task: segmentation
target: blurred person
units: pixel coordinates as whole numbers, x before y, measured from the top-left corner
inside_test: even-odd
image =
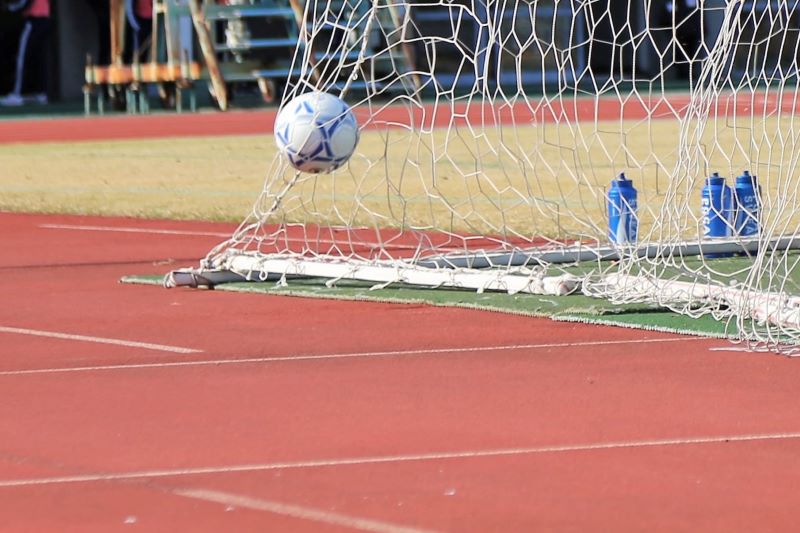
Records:
[[[99,65],[109,65],[111,60],[110,55],[110,46],[111,42],[110,27],[110,4],[109,0],[87,0],[94,13],[97,26],[98,46],[98,54],[95,63]]]
[[[14,86],[10,93],[0,98],[0,106],[19,106],[27,101],[31,101],[41,104],[47,104],[47,47],[50,31],[50,0],[13,0],[2,5],[7,10],[13,12],[21,12],[23,16],[23,26],[19,41],[14,69]]]
[[[137,51],[141,54],[147,47],[147,43],[152,32],[153,0],[125,0],[123,5],[126,25],[124,49],[122,61],[126,63],[131,63],[134,55]],[[112,63],[111,52],[111,16],[109,0],[87,0],[95,15],[98,33],[98,55],[96,59],[96,65],[108,65]],[[140,55],[140,60],[144,59]]]
[[[14,74],[16,62],[16,50],[23,24],[21,13],[11,13],[4,8],[4,4],[8,3],[7,0],[0,0],[0,95],[8,94],[12,89],[14,85]]]
[[[139,60],[143,61],[142,53],[148,48],[148,41],[152,32],[153,4],[153,0],[125,0],[125,13],[129,31],[126,36],[126,48],[124,60],[127,63],[131,63],[135,54],[139,54]]]

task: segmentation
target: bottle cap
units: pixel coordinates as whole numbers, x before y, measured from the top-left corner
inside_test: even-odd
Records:
[[[631,188],[632,186],[632,181],[628,179],[622,171],[616,179],[612,181],[612,186]]]
[[[720,176],[718,172],[714,172],[711,176],[706,179],[706,185],[713,186],[720,186],[725,184],[725,178]]]
[[[746,185],[750,186],[755,185],[757,178],[755,175],[751,175],[749,171],[745,170],[742,174],[736,178],[736,185]]]

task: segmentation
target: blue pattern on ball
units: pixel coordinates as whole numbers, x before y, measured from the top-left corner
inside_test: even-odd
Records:
[[[286,156],[290,164],[298,170],[315,173],[320,172],[329,172],[338,168],[348,161],[358,141],[359,134],[357,121],[347,104],[330,94],[315,92],[298,96],[283,107],[277,118],[275,128],[275,138],[279,148]],[[292,137],[292,126],[305,124],[304,128],[312,128],[304,141]],[[347,153],[335,153],[334,145],[341,151],[346,148]],[[336,135],[345,135],[335,142]],[[310,139],[315,139],[319,136],[319,143]]]

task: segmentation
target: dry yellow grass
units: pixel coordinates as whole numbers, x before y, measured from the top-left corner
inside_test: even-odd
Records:
[[[640,193],[640,211],[645,228],[651,224],[675,166],[679,132],[678,121],[609,122],[477,130],[438,131],[424,136],[401,129],[365,132],[349,168],[334,175],[304,176],[287,195],[280,214],[285,220],[357,225],[436,227],[473,232],[507,232],[528,236],[547,234],[591,235],[602,229],[605,219],[604,189],[618,172],[627,171]],[[240,221],[251,210],[275,156],[274,142],[270,136],[222,137],[13,145],[0,146],[0,210]],[[795,155],[793,136],[779,141],[784,151],[775,151],[774,132],[794,131],[793,116],[780,123],[775,119],[731,127],[730,121],[711,123],[700,138],[710,159],[707,165],[729,174],[758,158],[752,169],[766,177],[770,168],[786,167]],[[785,177],[765,182],[770,195],[787,184]],[[273,176],[270,191],[276,192],[292,173]],[[742,146],[730,157],[724,156],[737,142]],[[703,178],[700,170],[692,187],[697,189]],[[678,201],[699,203],[699,197]],[[713,150],[715,140],[723,149]],[[699,208],[685,211],[696,215]]]
[[[247,213],[263,183],[269,160],[273,153],[269,137],[244,136],[240,137],[196,138],[92,142],[0,145],[0,209],[19,211],[138,216],[152,218],[183,218],[225,220],[238,220]]]

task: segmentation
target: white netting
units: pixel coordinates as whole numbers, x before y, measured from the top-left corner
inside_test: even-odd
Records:
[[[477,288],[509,289],[505,275],[533,280],[524,291],[538,292],[551,275],[583,280],[583,291],[622,302],[655,301],[691,315],[713,314],[745,338],[787,343],[800,334],[791,294],[798,294],[795,252],[770,247],[771,239],[795,235],[797,224],[799,131],[795,121],[800,33],[799,0],[755,1],[476,0],[472,1],[308,0],[293,68],[303,74],[290,82],[283,101],[315,89],[342,95],[354,107],[362,132],[361,144],[347,166],[331,175],[296,174],[279,156],[273,162],[262,194],[251,216],[228,242],[211,252],[204,266],[264,271],[264,260],[287,260],[277,270],[293,274],[333,267],[331,278],[358,277],[370,266],[394,268],[395,275],[366,277],[371,281],[409,281],[408,272],[448,270],[493,265]],[[700,198],[705,176],[715,171],[731,180],[745,169],[757,175],[761,185],[760,234],[750,238],[750,253],[712,259],[700,243],[703,239]],[[610,181],[624,171],[638,190],[639,243],[596,252],[591,249],[608,245],[607,194]],[[560,252],[578,249],[594,261],[592,268],[554,261]],[[544,246],[552,253],[522,264],[530,249]],[[623,256],[615,263],[597,261],[598,254]],[[732,249],[741,251],[742,238],[731,236]],[[451,284],[434,276],[422,284]],[[555,292],[566,292],[571,284],[556,284]]]

